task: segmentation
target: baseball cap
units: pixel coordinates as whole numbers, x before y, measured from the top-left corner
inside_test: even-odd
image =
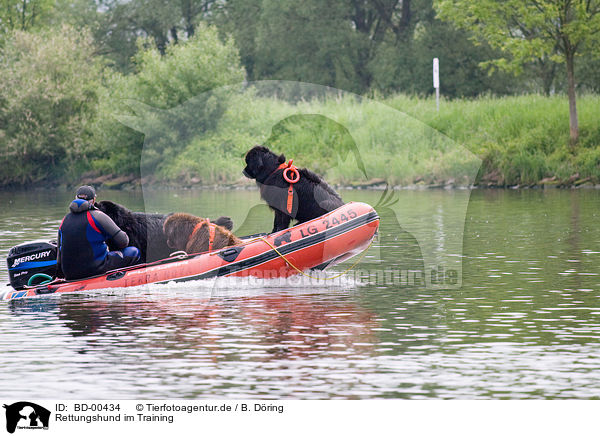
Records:
[[[96,197],[96,193],[94,188],[93,187],[88,185],[84,185],[84,186],[79,187],[76,192],[76,198],[83,199],[88,201],[93,199]]]

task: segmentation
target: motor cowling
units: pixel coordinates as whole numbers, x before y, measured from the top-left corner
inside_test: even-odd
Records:
[[[52,277],[56,277],[57,267],[57,246],[55,241],[43,241],[41,240],[24,243],[11,248],[8,253],[7,259],[7,263],[10,283],[13,288],[17,290],[23,289],[28,283],[29,279],[35,274],[46,274]]]

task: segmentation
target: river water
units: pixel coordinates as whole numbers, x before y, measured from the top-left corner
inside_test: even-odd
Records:
[[[14,398],[109,399],[180,398],[322,399],[405,398],[467,399],[600,398],[600,227],[598,223],[600,192],[593,190],[482,190],[466,191],[425,190],[396,192],[397,205],[378,209],[382,218],[380,235],[358,267],[367,273],[367,280],[352,274],[330,281],[316,281],[305,278],[266,281],[233,279],[45,297],[0,304],[0,365],[4,373],[0,389]],[[110,199],[133,209],[161,212],[186,211],[203,216],[229,215],[235,220],[238,235],[271,230],[271,213],[259,204],[257,191],[160,191],[142,196],[142,192],[100,191],[100,199]],[[5,261],[8,248],[24,241],[54,237],[72,194],[65,192],[0,192],[0,284],[9,282]],[[452,256],[459,267],[459,280],[432,287],[420,279],[401,281],[369,276],[368,271],[422,270],[428,256]],[[344,199],[379,204],[382,191],[341,191]],[[420,210],[422,218],[410,221],[404,211]]]

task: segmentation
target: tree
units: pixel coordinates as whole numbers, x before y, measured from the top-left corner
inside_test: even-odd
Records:
[[[131,162],[136,162],[139,169],[141,156],[143,174],[158,173],[160,169],[182,150],[198,135],[215,128],[227,106],[228,92],[222,87],[242,83],[245,75],[233,40],[221,41],[216,28],[203,25],[195,27],[194,35],[186,41],[168,45],[164,55],[151,44],[144,45],[144,40],[139,40],[139,50],[134,59],[136,71],[128,76],[115,72],[109,78],[106,92],[100,99],[100,118],[95,131],[102,139],[107,160],[100,163],[97,169],[136,172]],[[143,131],[146,136],[142,144],[140,137],[115,119],[115,114],[136,119],[134,123],[137,130]],[[133,104],[133,100],[142,104]]]
[[[254,65],[256,61],[256,51],[257,35],[262,7],[262,0],[227,0],[217,9],[215,14],[211,19],[220,31],[223,37],[227,35],[232,35],[239,50],[241,61],[246,71],[249,80],[255,80]]]
[[[594,41],[600,41],[600,0],[506,0],[501,2],[494,0],[437,0],[435,6],[441,18],[452,22],[459,27],[471,31],[476,38],[482,38],[492,46],[501,50],[504,55],[491,61],[483,63],[484,66],[491,66],[519,73],[525,64],[538,60],[548,60],[566,63],[567,89],[569,108],[571,146],[575,145],[579,136],[579,132],[576,99],[575,58],[583,48],[593,46]]]
[[[377,54],[381,52],[380,47],[383,45],[395,47],[404,46],[409,46],[416,25],[422,16],[423,9],[427,8],[432,9],[430,5],[424,6],[422,1],[406,0],[353,0],[351,4],[350,19],[357,33],[361,36],[362,46],[358,54],[357,74],[364,87],[371,87],[373,77],[371,65]]]
[[[53,4],[53,0],[3,0],[0,4],[0,34],[9,32],[13,30],[17,30],[26,31],[40,24],[46,17],[49,12],[52,8]]]
[[[105,14],[107,22],[105,28],[106,34],[100,36],[105,38],[114,49],[118,50],[121,43],[125,43],[125,47],[133,48],[131,42],[142,36],[152,37],[158,50],[164,55],[168,44],[177,44],[181,38],[189,38],[193,36],[197,25],[201,17],[209,15],[215,0],[133,0],[126,2],[118,0],[109,0]]]
[[[360,93],[375,89],[386,93],[398,91],[425,94],[431,92],[431,58],[437,57],[443,58],[447,79],[444,90],[446,96],[473,96],[485,91],[503,94],[514,88],[514,79],[506,81],[506,73],[489,76],[477,68],[477,63],[490,59],[491,48],[486,44],[476,48],[465,32],[459,31],[450,24],[436,19],[431,0],[333,0],[326,2],[310,0],[300,3],[289,0],[228,0],[219,3],[212,18],[223,35],[233,35],[249,80],[274,79],[303,81],[341,88]]]
[[[376,55],[379,46],[385,39],[394,44],[404,44],[411,36],[420,14],[412,9],[421,7],[422,0],[334,0],[327,2],[310,0],[300,3],[289,0],[278,1],[270,0],[228,0],[220,5],[214,19],[221,31],[234,35],[242,60],[251,80],[270,78],[303,81],[338,87],[358,92],[364,92],[370,88],[372,81],[370,65]]]
[[[319,0],[308,0],[302,3],[292,0],[264,0],[257,35],[257,55],[254,67],[255,77],[285,80],[294,80],[331,86],[359,92],[364,89],[357,74],[358,57],[362,49],[362,43],[353,29],[349,19],[350,7],[342,1],[323,2]]]
[[[95,46],[88,32],[66,27],[34,33],[19,31],[12,32],[0,52],[0,141],[0,184],[24,184],[64,176],[71,176],[84,169],[90,158],[91,126],[97,110],[97,90],[100,85],[101,75],[100,61],[94,57]]]
[[[399,92],[427,95],[433,92],[431,71],[433,58],[439,58],[442,71],[442,93],[446,98],[473,97],[483,93],[506,94],[515,89],[515,81],[505,72],[496,72],[491,76],[478,67],[479,63],[490,59],[495,54],[488,44],[475,45],[469,38],[469,33],[458,29],[451,24],[437,19],[431,0],[421,0],[412,3],[411,26],[404,38],[398,40],[396,33],[389,32],[386,38],[377,46],[376,53],[369,66],[373,79],[372,86],[386,93]]]

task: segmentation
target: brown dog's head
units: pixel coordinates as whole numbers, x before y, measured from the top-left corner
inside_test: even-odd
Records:
[[[193,215],[185,213],[176,213],[167,217],[163,225],[163,231],[165,235],[168,247],[177,250],[185,250],[190,236],[194,228],[202,219]]]
[[[247,178],[255,179],[259,182],[263,182],[271,173],[277,169],[280,164],[285,162],[285,156],[282,154],[279,156],[266,147],[258,145],[249,150],[245,157],[246,166],[242,172]]]

